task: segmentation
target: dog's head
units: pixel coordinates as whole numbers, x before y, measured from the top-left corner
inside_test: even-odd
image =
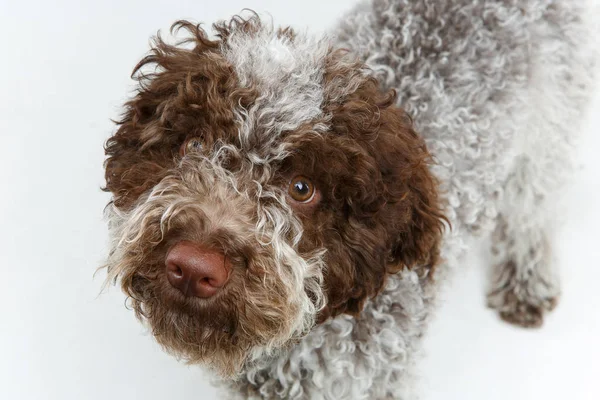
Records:
[[[296,35],[290,28],[276,31],[252,17],[214,25],[218,37],[211,41],[202,29],[185,21],[175,24],[189,34],[185,40],[172,46],[157,38],[152,52],[133,71],[139,82],[138,94],[128,103],[117,132],[107,141],[106,187],[114,196],[108,207],[113,248],[107,264],[110,279],[119,279],[138,316],[148,322],[156,339],[170,352],[189,361],[206,363],[226,375],[239,372],[245,363],[301,338],[317,323],[341,313],[358,314],[366,300],[378,294],[388,276],[404,268],[419,268],[424,275],[435,265],[442,226],[436,184],[428,169],[429,155],[421,138],[413,131],[410,118],[394,105],[395,94],[382,92],[365,67],[342,51],[332,49],[327,41]]]

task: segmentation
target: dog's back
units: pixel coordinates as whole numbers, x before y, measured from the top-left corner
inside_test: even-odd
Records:
[[[450,218],[455,228],[463,225],[475,231],[491,229],[498,214],[497,204],[494,200],[498,185],[504,182],[514,166],[514,155],[540,149],[540,142],[564,142],[563,137],[553,139],[554,135],[576,136],[576,122],[591,92],[592,60],[588,40],[592,35],[583,19],[589,11],[584,1],[564,1],[556,2],[532,0],[514,2],[457,0],[427,1],[384,1],[376,0],[363,3],[344,19],[335,32],[340,46],[348,48],[364,60],[384,87],[396,89],[399,104],[414,118],[417,130],[426,139],[429,149],[439,162],[434,171],[442,182],[450,207]]]

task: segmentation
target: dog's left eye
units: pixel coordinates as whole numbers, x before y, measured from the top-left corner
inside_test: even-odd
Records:
[[[193,137],[185,140],[183,144],[181,145],[180,150],[179,152],[181,156],[183,156],[190,152],[197,151],[201,151],[203,146],[202,145],[201,138],[197,137]]]
[[[303,176],[297,176],[290,181],[288,189],[288,192],[291,198],[296,201],[302,203],[307,203],[311,201],[314,197],[315,193],[315,188],[313,183],[307,178]]]

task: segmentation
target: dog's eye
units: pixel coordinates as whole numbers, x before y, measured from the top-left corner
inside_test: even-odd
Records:
[[[288,192],[291,198],[297,202],[306,203],[310,202],[314,198],[315,190],[314,184],[310,180],[303,176],[297,176],[290,181],[288,189]]]
[[[183,156],[190,152],[199,151],[201,151],[203,146],[202,145],[201,138],[197,137],[193,137],[185,140],[181,146],[179,152],[181,156]]]

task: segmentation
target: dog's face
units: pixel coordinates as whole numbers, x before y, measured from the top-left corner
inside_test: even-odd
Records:
[[[359,314],[365,301],[379,292],[388,274],[407,268],[421,268],[424,274],[435,265],[442,226],[435,183],[427,168],[429,157],[422,141],[412,129],[410,119],[393,105],[394,95],[380,92],[377,82],[367,76],[364,67],[322,41],[296,35],[288,29],[274,32],[254,18],[217,25],[218,39],[212,42],[200,28],[187,23],[179,24],[191,34],[187,43],[171,46],[158,40],[152,53],[135,70],[151,65],[156,69],[140,77],[139,93],[128,104],[118,131],[107,141],[106,181],[114,199],[108,208],[113,242],[108,264],[109,278],[119,279],[138,316],[148,322],[158,342],[174,354],[191,362],[202,362],[227,375],[238,372],[250,361],[301,338],[316,324],[341,313]]]

